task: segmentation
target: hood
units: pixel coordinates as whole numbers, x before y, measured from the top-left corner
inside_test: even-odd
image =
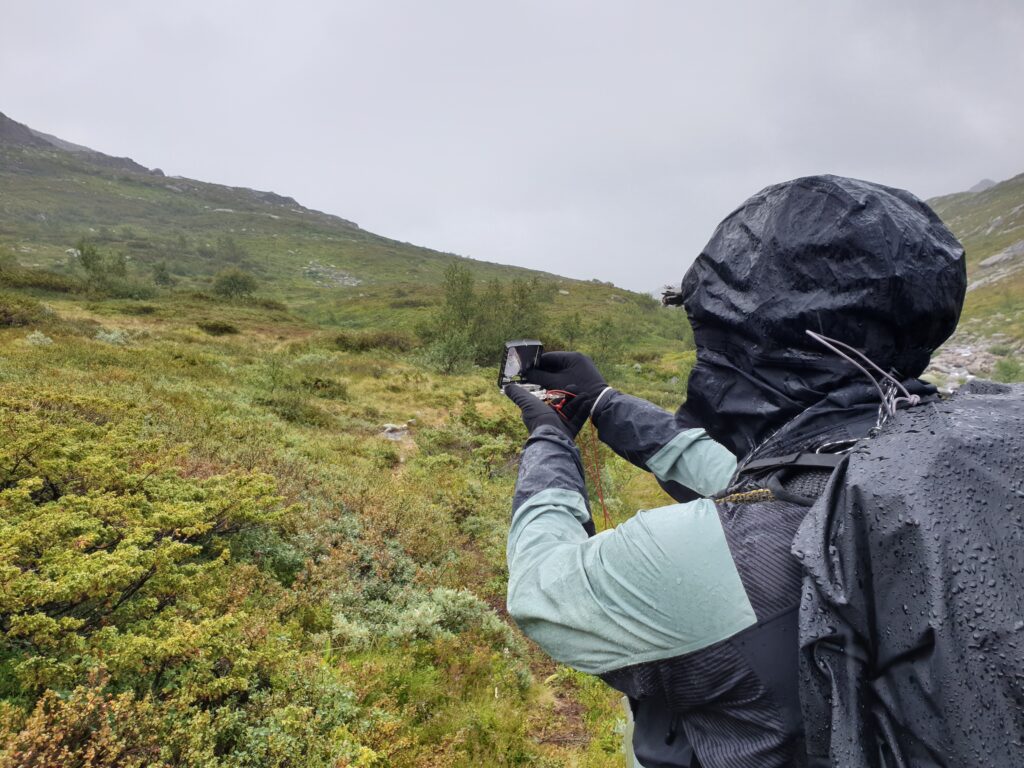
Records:
[[[745,202],[721,223],[682,281],[681,298],[693,328],[697,357],[683,410],[705,427],[710,435],[741,457],[796,416],[840,391],[866,383],[863,373],[816,343],[805,332],[811,330],[858,348],[879,366],[902,380],[912,380],[923,372],[934,350],[955,330],[966,290],[964,249],[928,205],[906,191],[838,176],[813,176],[768,187]]]

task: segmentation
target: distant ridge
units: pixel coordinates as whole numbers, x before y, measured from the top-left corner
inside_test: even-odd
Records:
[[[968,193],[975,194],[983,192],[995,186],[997,182],[987,178],[985,178],[977,183],[968,190]]]
[[[165,177],[164,172],[157,168],[151,169],[127,157],[112,156],[35,129],[14,120],[0,111],[0,144],[37,150],[65,153],[92,166],[108,170],[123,171],[157,177]],[[287,206],[297,212],[315,214],[321,213],[303,207],[294,198],[273,192],[237,187],[231,187],[198,181],[178,176],[171,176],[167,188],[179,193],[196,192],[203,188],[222,188],[231,192],[236,192],[249,199],[274,206]],[[322,213],[349,228],[358,229],[358,225],[348,220]]]
[[[39,136],[27,126],[11,119],[0,112],[0,141],[12,144],[35,147],[46,147],[52,144]]]
[[[43,149],[54,149],[79,155],[97,165],[136,172],[164,175],[159,170],[153,171],[127,157],[114,157],[58,138],[35,130],[0,113],[0,142]]]

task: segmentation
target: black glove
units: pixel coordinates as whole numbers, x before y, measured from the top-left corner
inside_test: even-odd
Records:
[[[561,412],[566,418],[571,426],[571,434],[574,438],[582,428],[590,416],[597,399],[608,386],[605,380],[591,359],[585,355],[577,352],[550,352],[541,355],[536,366],[523,372],[523,378],[548,390],[561,390],[572,394],[561,407]]]
[[[567,420],[560,416],[557,411],[524,388],[513,383],[504,386],[504,392],[521,410],[522,420],[531,434],[539,427],[543,425],[551,425],[566,433],[570,438],[574,438],[575,434]]]

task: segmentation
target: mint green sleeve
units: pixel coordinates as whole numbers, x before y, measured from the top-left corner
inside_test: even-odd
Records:
[[[681,410],[673,414],[648,401],[607,388],[594,404],[592,418],[601,440],[619,455],[636,466],[650,471],[656,476],[667,492],[680,502],[699,496],[710,496],[726,488],[736,467],[735,458],[729,450],[715,441],[690,417]]]
[[[704,429],[694,428],[680,432],[647,461],[647,467],[659,480],[678,483],[697,492],[703,496],[711,496],[725,489],[728,485],[736,469],[736,459],[730,451],[707,435]]]
[[[588,514],[579,492],[550,488],[532,496],[514,512],[507,549],[509,571],[508,610],[518,625],[554,659],[582,671],[597,674],[635,664],[688,653],[722,640],[757,622],[737,572],[713,501],[701,500],[641,512],[617,527],[588,539],[579,524]]]

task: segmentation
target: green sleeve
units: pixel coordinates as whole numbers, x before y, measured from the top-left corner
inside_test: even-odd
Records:
[[[588,539],[579,524],[588,515],[582,497],[572,490],[550,489],[532,496],[514,512],[507,550],[509,569],[508,610],[520,627],[555,659],[579,670],[596,674],[635,664],[692,652],[726,638],[757,622],[735,567],[714,504],[706,499],[644,511],[615,528]]]
[[[712,496],[727,487],[736,469],[736,459],[730,451],[707,435],[704,429],[694,428],[679,433],[648,460],[647,467],[659,480],[676,482],[704,496]]]

